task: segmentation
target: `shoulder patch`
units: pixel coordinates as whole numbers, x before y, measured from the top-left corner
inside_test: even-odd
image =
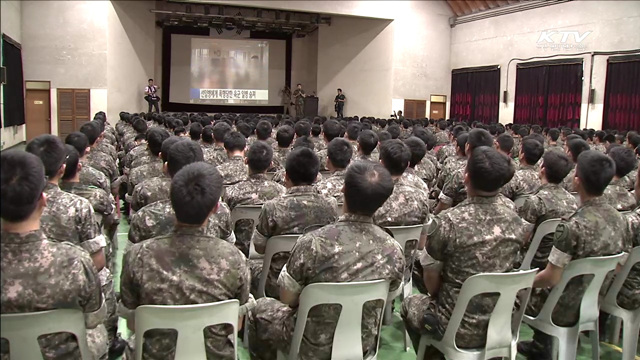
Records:
[[[569,228],[566,224],[561,222],[561,223],[557,225],[556,230],[554,234],[554,241],[565,241],[569,236],[570,232]]]
[[[441,225],[441,221],[439,217],[435,216],[431,216],[429,220],[429,225],[427,235],[430,236],[436,232],[440,227]]]

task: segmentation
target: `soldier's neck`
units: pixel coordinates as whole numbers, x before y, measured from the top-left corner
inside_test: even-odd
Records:
[[[40,214],[37,209],[27,220],[20,222],[15,223],[11,222],[2,221],[2,229],[4,232],[21,234],[25,234],[30,232],[35,231],[40,229]]]
[[[60,177],[54,177],[56,178],[52,178],[48,179],[48,183],[58,186],[59,185]]]

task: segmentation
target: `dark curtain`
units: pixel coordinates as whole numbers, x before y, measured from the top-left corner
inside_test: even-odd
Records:
[[[514,124],[535,124],[548,127],[579,127],[582,93],[582,80],[583,74],[582,63],[551,63],[544,65],[528,66],[524,64],[516,69],[516,87],[514,117]]]
[[[494,123],[498,121],[499,101],[499,93],[500,73],[499,68],[497,66],[487,69],[476,70],[468,69],[457,69],[452,72],[452,88],[450,110],[450,116],[458,120],[468,122],[479,121],[483,123]]]
[[[25,124],[25,118],[24,87],[21,51],[20,45],[7,36],[3,34],[2,43],[2,66],[6,67],[6,71],[7,77],[6,82],[3,86],[3,99],[4,103],[3,126],[5,127]]]
[[[632,130],[640,131],[640,58],[617,62],[610,59],[608,63],[604,98],[603,129]]]

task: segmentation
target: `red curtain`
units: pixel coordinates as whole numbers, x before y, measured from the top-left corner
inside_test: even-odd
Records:
[[[583,72],[582,63],[571,63],[567,64],[557,63],[550,63],[541,65],[529,66],[523,64],[517,68],[516,79],[516,88],[514,118],[514,124],[537,124],[542,126],[555,127],[567,126],[572,128],[579,127],[582,93],[582,78]]]
[[[457,69],[452,71],[452,88],[450,110],[450,116],[460,121],[465,121],[469,123],[475,121],[479,121],[483,123],[494,123],[498,121],[500,72],[498,66],[491,66],[493,67],[469,69]]]
[[[640,58],[632,59],[625,61],[617,61],[613,58],[610,58],[608,64],[604,98],[603,129],[632,130],[640,131]]]

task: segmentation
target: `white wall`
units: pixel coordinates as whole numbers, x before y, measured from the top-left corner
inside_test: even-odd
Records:
[[[459,25],[452,29],[451,46],[451,68],[456,68],[489,65],[501,65],[501,81],[500,92],[508,90],[508,104],[501,103],[499,118],[501,123],[513,123],[516,71],[517,61],[508,62],[513,58],[524,58],[584,52],[640,49],[640,1],[573,1],[570,2]],[[595,104],[588,105],[589,73],[591,59],[590,55],[582,55],[584,62],[584,73],[581,126],[599,129],[602,125],[602,113],[606,72],[607,56],[595,56],[592,86],[596,91]],[[568,48],[557,50],[546,48],[537,43],[543,30],[577,31],[581,34],[592,31],[582,42],[576,43],[572,35],[566,42]],[[563,35],[554,35],[553,40],[559,44]],[[507,84],[507,67],[510,75]]]
[[[293,38],[292,43],[292,58],[291,87],[294,88],[299,83],[303,84],[306,93],[311,93],[318,90],[318,84],[317,80],[318,70],[318,44],[319,32],[317,31],[308,36],[301,38]]]
[[[2,0],[0,3],[0,32],[5,34],[21,44],[22,42],[21,17],[20,18],[21,8],[21,1],[8,1]],[[1,149],[6,149],[25,141],[26,137],[25,130],[25,125],[7,127],[1,127],[0,134]],[[3,86],[0,86],[0,112],[2,116],[3,125],[5,120],[4,113],[4,105]]]

